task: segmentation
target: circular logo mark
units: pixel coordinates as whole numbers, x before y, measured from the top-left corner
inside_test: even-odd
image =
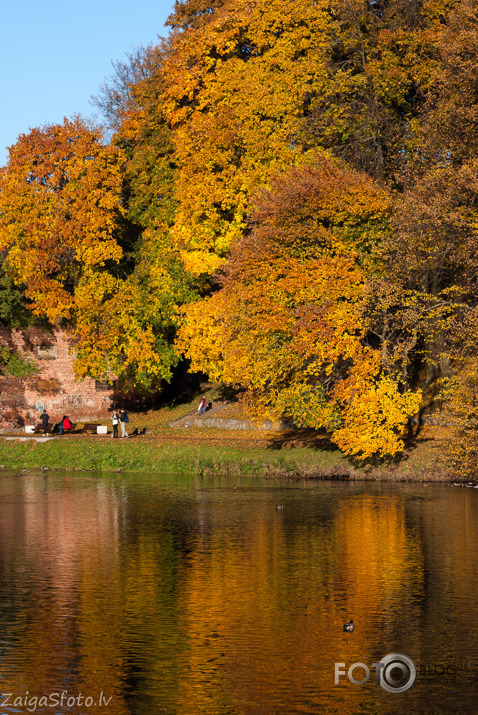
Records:
[[[406,691],[413,686],[416,679],[416,668],[412,659],[405,655],[397,653],[391,653],[382,658],[379,662],[380,667],[379,678],[381,687],[387,691],[393,693],[401,693]]]

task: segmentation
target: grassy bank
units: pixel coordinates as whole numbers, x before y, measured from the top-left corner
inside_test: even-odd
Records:
[[[165,440],[99,440],[93,437],[82,438],[68,437],[43,443],[32,441],[24,442],[0,440],[0,463],[6,468],[19,469],[45,467],[70,470],[121,471],[139,472],[152,471],[205,473],[220,473],[236,475],[306,475],[315,476],[344,473],[348,468],[339,452],[319,455],[310,450],[302,449],[285,453],[269,448],[264,443],[256,446],[231,444],[188,443],[186,438],[169,443]]]
[[[126,440],[84,436],[68,436],[45,442],[36,441],[0,440],[0,463],[5,468],[18,470],[45,467],[53,469],[100,471],[157,472],[173,472],[203,474],[219,474],[243,476],[285,476],[294,478],[322,478],[377,479],[442,481],[448,478],[446,471],[429,443],[417,446],[397,465],[378,465],[373,468],[364,469],[352,464],[337,450],[328,445],[315,445],[285,449],[278,444],[277,436],[233,435],[229,432],[225,435],[219,430],[182,430],[176,435],[145,436]]]
[[[397,464],[379,464],[366,469],[351,462],[323,435],[311,432],[263,432],[256,430],[232,430],[196,427],[185,429],[173,429],[168,424],[194,410],[194,403],[131,415],[130,432],[136,427],[148,433],[125,440],[113,440],[108,436],[69,435],[41,443],[35,439],[0,439],[0,463],[4,468],[17,470],[41,468],[114,472],[118,471],[139,472],[173,472],[209,475],[218,474],[237,476],[279,476],[295,478],[334,478],[442,481],[450,479],[441,457],[444,434],[440,434],[437,428],[425,430]],[[242,415],[234,415],[234,408],[229,406],[222,412],[229,418]]]

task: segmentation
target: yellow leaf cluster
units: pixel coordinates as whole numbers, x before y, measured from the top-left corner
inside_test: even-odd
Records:
[[[404,449],[403,432],[409,418],[418,412],[422,398],[420,391],[400,391],[400,381],[398,376],[385,374],[381,371],[379,353],[364,350],[360,361],[351,375],[338,386],[335,395],[340,405],[341,424],[334,432],[332,439],[344,453],[363,459],[392,456]]]
[[[300,0],[287,4],[280,0],[241,0],[224,4],[207,24],[173,34],[164,67],[164,112],[173,128],[177,162],[176,194],[179,204],[173,231],[175,240],[182,250],[215,252],[222,257],[243,233],[252,196],[257,188],[268,183],[270,177],[286,167],[306,162],[308,157],[292,138],[301,131],[301,116],[304,97],[321,71],[333,28],[326,1],[312,4],[307,0]],[[194,258],[186,264],[196,273],[198,266]]]
[[[122,214],[121,197],[121,166],[124,158],[116,148],[102,145],[102,133],[77,117],[62,124],[33,130],[27,135],[22,135],[10,151],[10,158],[0,177],[0,247],[5,255],[4,268],[24,290],[33,310],[53,322],[66,318],[72,319],[75,309],[74,286],[84,274],[103,268],[106,262],[118,262],[122,256],[122,251],[116,239],[118,221]]]

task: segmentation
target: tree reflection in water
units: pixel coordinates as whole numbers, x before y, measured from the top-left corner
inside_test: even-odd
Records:
[[[418,711],[425,706],[456,713],[474,705],[475,686],[464,678],[452,690],[447,683],[419,681],[408,693],[389,695],[372,679],[361,688],[344,679],[334,686],[334,662],[372,664],[391,652],[406,653],[418,664],[477,665],[476,600],[478,571],[477,492],[440,486],[425,490],[421,485],[321,483],[296,484],[246,480],[232,484],[224,479],[201,479],[169,475],[126,475],[84,476],[42,473],[0,478],[1,654],[1,692],[38,695],[65,691],[72,695],[112,697],[107,713],[224,713],[367,712],[390,712],[389,706]],[[343,624],[352,617],[356,626],[353,634],[343,633]]]

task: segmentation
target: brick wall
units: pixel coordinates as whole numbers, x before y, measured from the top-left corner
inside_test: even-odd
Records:
[[[45,407],[52,421],[56,421],[64,415],[68,415],[73,422],[105,419],[110,414],[115,396],[114,387],[88,378],[82,381],[75,380],[73,365],[75,356],[71,340],[65,331],[59,330],[49,333],[38,328],[30,328],[24,331],[0,331],[0,345],[14,349],[34,360],[40,371],[37,375],[22,379],[18,378],[0,377],[0,428],[17,427],[38,422],[39,416]]]

